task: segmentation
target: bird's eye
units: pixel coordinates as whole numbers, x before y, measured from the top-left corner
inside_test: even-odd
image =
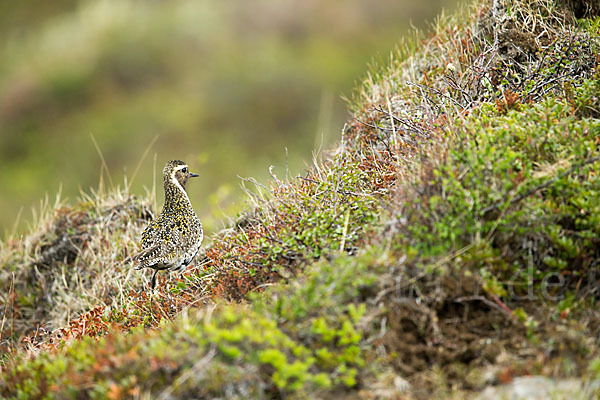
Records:
[[[184,173],[188,173],[188,168],[186,167],[182,169],[183,174]]]

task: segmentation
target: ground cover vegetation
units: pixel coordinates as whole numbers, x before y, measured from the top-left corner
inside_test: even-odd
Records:
[[[599,272],[600,190],[600,12],[594,2],[497,0],[476,2],[461,14],[440,18],[431,34],[399,47],[388,65],[375,65],[349,104],[354,115],[342,131],[340,145],[299,178],[272,170],[269,183],[246,180],[247,208],[214,237],[185,276],[160,277],[157,294],[146,292],[147,276],[132,272],[126,260],[135,252],[140,231],[156,211],[152,197],[137,197],[130,193],[100,190],[73,206],[46,206],[33,232],[22,241],[5,241],[1,251],[2,363],[0,396],[20,398],[181,398],[198,397],[253,398],[467,398],[531,374],[577,383],[568,393],[554,393],[557,398],[598,396],[600,373],[600,277]]]

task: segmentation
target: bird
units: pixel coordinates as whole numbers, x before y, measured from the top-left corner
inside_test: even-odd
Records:
[[[155,269],[151,281],[151,290],[153,291],[156,284],[156,278],[159,271],[164,270],[179,272],[183,272],[191,262],[199,251],[203,238],[203,232],[202,225],[193,208],[186,191],[186,184],[189,178],[198,177],[198,174],[190,172],[187,164],[180,160],[172,160],[167,163],[163,170],[163,181],[165,197],[162,210],[158,217],[152,220],[143,231],[140,242],[142,250],[131,259],[137,263],[136,270],[147,268]]]

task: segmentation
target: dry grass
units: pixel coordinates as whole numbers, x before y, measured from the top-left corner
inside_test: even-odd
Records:
[[[152,214],[149,199],[139,199],[123,190],[115,190],[108,193],[83,194],[75,207],[64,206],[58,196],[54,204],[44,201],[35,219],[30,234],[3,243],[0,250],[1,278],[0,304],[4,308],[1,335],[3,347],[38,329],[53,330],[67,325],[70,320],[97,306],[115,306],[125,304],[130,289],[140,287],[144,281],[143,276],[134,272],[124,260],[136,250],[139,235]]]

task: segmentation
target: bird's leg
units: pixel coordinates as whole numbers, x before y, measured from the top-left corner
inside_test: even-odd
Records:
[[[157,274],[160,271],[157,269],[155,269],[153,275],[152,274],[151,285],[151,289],[153,292],[155,287]]]

